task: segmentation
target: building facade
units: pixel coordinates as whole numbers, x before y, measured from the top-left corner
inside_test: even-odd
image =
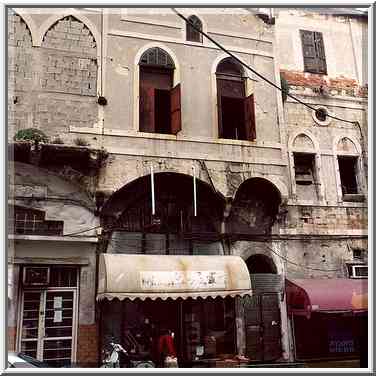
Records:
[[[360,61],[354,52],[354,69],[329,65],[339,55],[326,54],[325,71],[306,73],[302,67],[303,57],[299,57],[299,23],[290,23],[291,16],[307,26],[306,17],[313,23],[306,33],[324,33],[313,28],[324,23],[302,13],[276,12],[275,21],[254,9],[181,9],[195,28],[167,9],[138,8],[42,9],[8,9],[8,130],[13,183],[10,194],[10,216],[13,220],[8,251],[9,274],[13,294],[9,298],[9,345],[41,359],[62,363],[99,364],[103,348],[112,339],[151,351],[153,344],[143,340],[146,331],[174,330],[179,362],[186,365],[223,354],[242,354],[257,362],[294,360],[293,324],[286,304],[285,279],[348,278],[353,269],[355,255],[366,255],[366,152],[359,128],[326,119],[325,110],[359,122],[361,129],[366,130],[366,99],[358,99],[364,83],[359,77]],[[323,111],[313,113],[289,100],[254,73],[236,62],[196,30],[203,30],[263,76],[278,85],[284,76],[292,92]],[[338,27],[341,36],[357,43],[367,23],[358,19],[346,26],[334,16],[324,15],[326,21]],[[43,142],[22,142],[22,129],[39,129],[49,138]],[[329,98],[316,91],[315,84],[333,82],[337,91]],[[49,349],[48,336],[59,342]],[[353,90],[353,96],[346,95],[349,84]],[[295,55],[286,53],[293,44]]]

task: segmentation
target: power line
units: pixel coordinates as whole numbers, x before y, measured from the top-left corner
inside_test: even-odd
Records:
[[[285,91],[280,87],[252,68],[241,60],[235,55],[233,54],[210,36],[195,25],[189,20],[180,13],[174,8],[171,8],[173,11],[175,13],[193,28],[208,39],[223,51],[234,59],[243,66],[248,69],[260,78],[265,81],[272,86],[284,93],[289,97],[293,99],[299,103],[314,111],[318,110],[310,105],[302,101],[296,97],[290,94]],[[344,122],[353,124],[357,125],[360,123],[357,121],[351,121],[343,119],[327,113],[326,116]]]

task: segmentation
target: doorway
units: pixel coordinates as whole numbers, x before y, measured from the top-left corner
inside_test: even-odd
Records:
[[[51,366],[61,367],[70,365],[74,361],[75,355],[75,337],[76,307],[77,301],[76,291],[72,289],[58,289],[54,290],[31,290],[23,291],[22,298],[22,304],[20,321],[19,350],[24,353],[37,359],[45,362]]]

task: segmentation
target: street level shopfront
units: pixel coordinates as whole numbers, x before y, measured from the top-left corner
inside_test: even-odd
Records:
[[[189,367],[196,366],[208,359],[231,358],[238,354],[236,334],[239,314],[236,303],[238,299],[251,295],[251,282],[246,263],[238,256],[192,256],[101,254],[99,262],[99,281],[97,298],[100,310],[102,349],[111,340],[117,341],[131,351],[141,354],[158,363],[158,350],[157,345],[158,337],[167,330],[173,332],[179,367]]]
[[[302,279],[298,280],[287,280],[286,287],[288,310],[292,324],[295,347],[295,359],[301,361],[339,360],[352,359],[358,359],[362,356],[361,352],[367,350],[367,333],[368,303],[367,280],[339,279]]]

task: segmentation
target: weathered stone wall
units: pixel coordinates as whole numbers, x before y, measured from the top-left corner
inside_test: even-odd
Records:
[[[58,21],[46,32],[40,47],[33,46],[32,39],[28,26],[20,16],[11,11],[8,21],[8,39],[9,43],[8,74],[9,89],[8,94],[8,108],[9,120],[8,135],[10,140],[19,129],[32,127],[41,129],[51,138],[59,136],[63,139],[68,140],[69,127],[92,127],[98,120],[98,106],[96,102],[98,65],[97,58],[97,44],[90,30],[80,21],[71,16],[66,17]]]

